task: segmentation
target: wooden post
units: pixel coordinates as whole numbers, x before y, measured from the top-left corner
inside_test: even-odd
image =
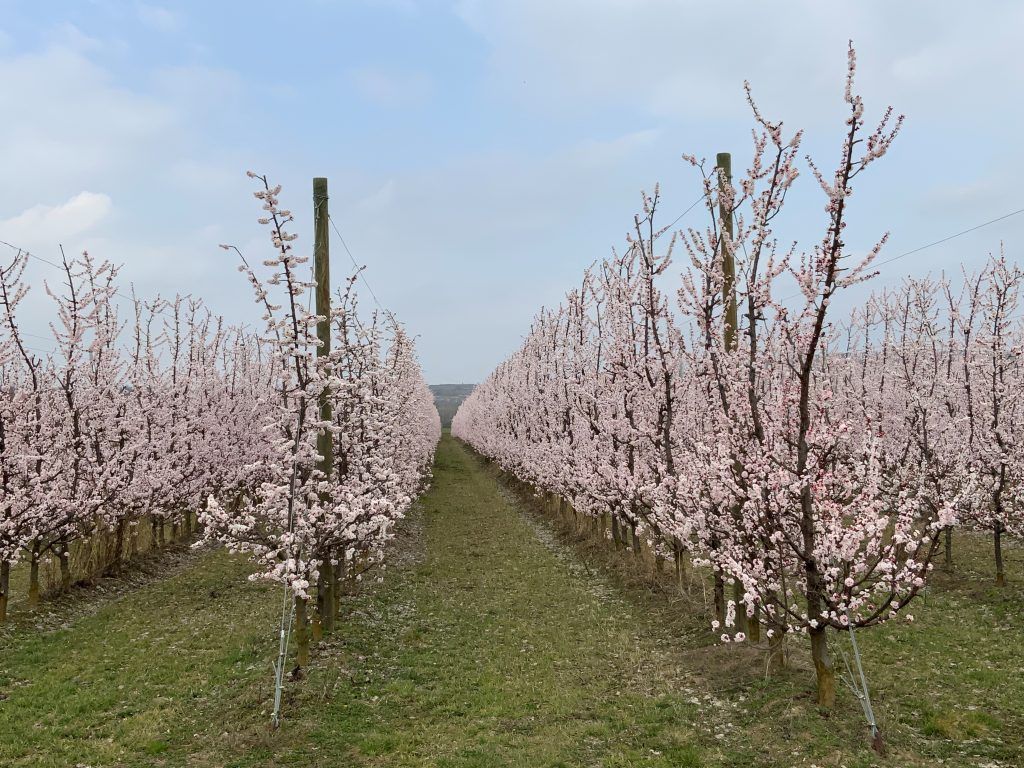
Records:
[[[727,209],[721,203],[721,195],[725,193],[732,179],[731,166],[731,155],[727,153],[718,153],[716,159],[717,166],[721,171],[719,178],[719,213],[722,227],[721,240],[723,279],[723,297],[725,304],[725,319],[724,340],[727,349],[732,350],[736,349],[736,335],[738,323],[738,312],[735,288],[735,260],[731,245],[735,233],[732,206]],[[726,235],[727,233],[730,246],[726,247]]]
[[[735,285],[736,274],[732,240],[734,236],[734,218],[731,204],[727,207],[722,204],[722,196],[727,193],[732,180],[731,163],[731,154],[722,152],[716,155],[716,165],[719,170],[719,216],[721,224],[720,241],[723,277],[724,331],[724,343],[727,350],[736,350],[737,342],[738,312]],[[733,598],[736,605],[736,631],[746,633],[748,629],[745,608],[742,602],[743,589],[738,579],[734,583]],[[716,596],[719,591],[718,580],[723,577],[716,573]]]
[[[316,284],[316,314],[321,318],[317,324],[317,336],[320,343],[317,349],[317,358],[326,358],[330,353],[331,330],[330,313],[330,292],[328,179],[316,176],[313,181],[314,235],[314,277]],[[335,574],[330,550],[320,553],[317,605],[317,613],[314,626],[314,634],[321,635],[323,631],[330,632],[334,629],[334,606]],[[317,435],[317,450],[320,456],[319,468],[329,480],[333,466],[333,435],[325,430]],[[323,390],[319,400],[319,417],[321,421],[331,421],[333,416],[329,393]]]

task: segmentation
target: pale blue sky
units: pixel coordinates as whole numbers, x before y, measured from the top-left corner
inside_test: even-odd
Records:
[[[245,170],[263,171],[285,186],[283,201],[298,212],[299,245],[308,249],[310,178],[330,177],[332,213],[378,295],[420,338],[421,359],[431,382],[477,381],[515,347],[540,305],[556,303],[589,263],[621,244],[643,189],[662,182],[667,224],[700,194],[695,175],[679,159],[684,151],[707,157],[728,149],[741,169],[751,144],[742,81],[751,80],[766,115],[808,129],[806,146],[825,166],[834,161],[841,122],[846,39],[855,38],[861,62],[861,89],[874,116],[890,103],[907,115],[907,128],[890,156],[857,186],[849,242],[859,248],[890,228],[888,257],[1024,206],[1021,188],[1024,4],[1017,2],[863,2],[837,19],[839,4],[809,0],[766,3],[671,0],[322,0],[148,3],[112,0],[0,2],[0,237],[53,259],[59,243],[124,263],[123,277],[144,293],[193,291],[233,321],[258,317],[232,259],[215,246],[232,241],[257,258],[265,242]],[[1024,214],[890,265],[880,281],[979,261],[1003,240],[1015,260],[1024,231]],[[811,243],[822,231],[821,199],[808,174],[800,182],[779,235]],[[331,255],[337,280],[351,264],[336,242]],[[39,295],[26,308],[27,323],[42,324]]]

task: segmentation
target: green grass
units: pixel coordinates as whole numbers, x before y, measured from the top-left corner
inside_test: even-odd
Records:
[[[708,633],[700,584],[688,596],[678,594],[669,577],[650,573],[650,566],[557,527],[511,489],[492,468],[447,435],[440,446],[433,486],[407,522],[381,583],[369,583],[347,603],[339,631],[316,650],[307,679],[287,686],[284,726],[275,733],[267,728],[278,592],[247,580],[249,565],[220,551],[203,554],[118,597],[49,607],[45,621],[20,615],[0,636],[0,766],[436,766],[445,768],[583,766],[1012,766],[1024,764],[1023,593],[1016,580],[1004,590],[989,586],[987,541],[957,536],[957,573],[940,575],[913,611],[918,621],[860,634],[875,703],[891,752],[881,759],[868,748],[865,725],[851,694],[841,690],[837,712],[827,721],[814,709],[805,648],[794,642],[791,667],[781,678],[765,681],[761,656],[753,649],[716,645]],[[1008,566],[1010,578],[1024,579],[1020,549],[1012,549]]]
[[[248,564],[221,552],[202,555],[196,564],[186,563],[167,576],[113,600],[72,613],[69,601],[48,609],[40,626],[24,615],[0,636],[0,764],[5,766],[154,765],[176,745],[187,744],[206,719],[237,698],[262,706],[250,687],[256,669],[264,678],[274,642],[269,632],[276,603],[266,588],[247,583]],[[62,622],[60,607],[68,611]]]
[[[345,664],[342,690],[317,708],[297,749],[278,755],[282,764],[299,763],[308,742],[347,765],[442,766],[656,766],[701,765],[693,723],[702,709],[686,700],[694,695],[671,678],[672,667],[662,663],[655,639],[638,632],[638,615],[626,601],[592,587],[572,561],[557,556],[537,536],[534,526],[511,506],[507,494],[462,447],[446,437],[439,454],[434,487],[422,502],[425,550],[418,562],[397,575],[378,599],[360,605],[345,631],[345,644],[337,664]],[[313,690],[325,674],[318,670],[311,680]]]

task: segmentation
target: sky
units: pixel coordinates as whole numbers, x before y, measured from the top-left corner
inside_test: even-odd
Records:
[[[145,296],[192,293],[232,322],[258,323],[259,313],[233,256],[217,244],[234,243],[256,262],[270,251],[247,169],[283,184],[282,203],[296,212],[297,249],[312,252],[311,178],[329,177],[331,215],[377,298],[415,333],[425,374],[431,383],[478,382],[519,344],[539,307],[556,305],[591,263],[622,245],[643,191],[662,185],[661,223],[668,224],[700,197],[699,177],[680,157],[730,151],[737,171],[750,160],[752,119],[742,89],[748,79],[765,116],[806,130],[804,148],[825,167],[835,162],[841,141],[847,40],[854,40],[869,120],[892,104],[907,122],[891,153],[857,181],[847,242],[856,252],[890,230],[884,260],[1023,207],[1024,56],[1024,2],[834,2],[781,0],[771,3],[675,0],[318,0],[154,3],[129,0],[0,1],[0,238],[50,260],[83,250],[122,265],[121,279]],[[1008,258],[1020,262],[1024,215],[1018,215],[884,266],[873,287],[978,264],[1004,244]],[[811,245],[825,229],[824,197],[805,171],[779,222],[780,237]],[[43,281],[60,279],[51,267],[34,261],[23,322],[44,335],[47,314]],[[352,271],[353,263],[337,238],[331,244],[334,281]],[[678,226],[705,224],[698,206]],[[856,291],[844,299],[848,306],[864,298]]]

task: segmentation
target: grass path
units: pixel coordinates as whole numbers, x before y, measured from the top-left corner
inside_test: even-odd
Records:
[[[425,555],[390,584],[385,601],[366,606],[347,639],[349,655],[364,658],[351,672],[359,695],[335,697],[321,709],[311,741],[322,751],[349,765],[476,767],[491,766],[702,766],[692,727],[696,712],[684,686],[676,685],[652,638],[642,634],[632,607],[588,580],[577,561],[560,555],[515,507],[505,489],[457,442],[446,436],[439,449],[434,486],[423,500]]]
[[[284,727],[273,733],[267,726],[279,594],[274,587],[247,581],[247,562],[217,550],[179,559],[160,577],[111,597],[77,595],[32,617],[23,614],[0,632],[0,766],[253,768],[267,766],[495,768],[686,766],[1013,766],[1024,760],[1021,608],[1024,588],[987,588],[982,572],[958,569],[915,607],[915,625],[894,625],[864,636],[863,649],[893,753],[882,761],[870,751],[857,703],[844,691],[832,720],[821,719],[810,700],[811,676],[796,643],[793,669],[781,679],[764,682],[757,653],[713,644],[701,613],[670,593],[629,586],[630,560],[595,545],[565,546],[480,459],[446,434],[438,450],[434,482],[405,525],[383,579],[348,599],[339,631],[316,650],[307,678],[286,688]],[[963,562],[987,567],[986,554],[965,537],[960,544]]]

